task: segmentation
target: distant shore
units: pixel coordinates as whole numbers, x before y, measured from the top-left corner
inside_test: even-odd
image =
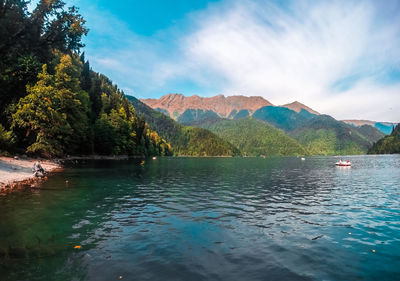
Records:
[[[34,163],[39,160],[39,159],[29,158],[14,158],[10,157],[0,156],[0,191],[2,191],[26,185],[33,185],[38,182],[43,180],[35,177],[31,169]],[[40,159],[42,167],[47,173],[54,172],[62,168],[61,164],[54,162],[56,161],[46,160]]]

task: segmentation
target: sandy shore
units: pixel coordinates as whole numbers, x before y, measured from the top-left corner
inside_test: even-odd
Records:
[[[31,169],[33,165],[38,159],[26,158],[28,159],[16,159],[8,157],[0,157],[0,190],[7,188],[11,188],[15,187],[19,185],[28,184],[33,182],[37,180],[34,176]],[[41,164],[46,172],[52,172],[62,167],[60,165],[48,160],[41,160]]]

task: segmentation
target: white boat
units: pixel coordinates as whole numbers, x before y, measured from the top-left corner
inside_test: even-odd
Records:
[[[346,167],[351,166],[351,162],[349,161],[344,161],[340,160],[340,161],[335,163],[336,166],[348,166]]]

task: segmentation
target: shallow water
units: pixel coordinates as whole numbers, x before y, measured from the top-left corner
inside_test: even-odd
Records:
[[[69,168],[45,182],[40,190],[23,190],[0,197],[0,280],[119,280],[120,276],[125,280],[400,280],[400,155],[389,156],[351,156],[345,158],[353,161],[353,168],[335,167],[336,157],[311,157],[302,162],[300,158],[166,158],[148,159],[142,167],[140,160],[113,162],[107,161],[87,163]]]

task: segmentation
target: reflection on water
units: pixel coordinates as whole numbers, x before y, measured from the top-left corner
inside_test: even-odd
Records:
[[[166,158],[150,159],[143,165],[136,161],[84,163],[79,167],[71,167],[48,180],[40,191],[27,190],[0,197],[0,276],[5,280],[117,280],[120,276],[128,280],[374,280],[398,280],[400,273],[400,206],[399,202],[400,156],[356,156],[349,157],[354,166],[350,168],[335,167],[335,157],[313,157],[302,161],[298,158]]]

